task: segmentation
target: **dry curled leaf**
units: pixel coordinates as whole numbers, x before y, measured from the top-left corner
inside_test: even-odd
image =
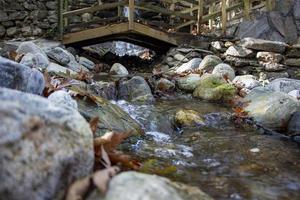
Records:
[[[93,134],[95,135],[99,121],[99,117],[94,117],[96,118],[91,119],[89,123],[91,129]]]

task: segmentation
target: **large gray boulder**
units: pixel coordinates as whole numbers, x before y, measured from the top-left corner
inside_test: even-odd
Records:
[[[232,46],[230,47],[226,50],[225,55],[233,56],[234,57],[247,58],[251,58],[255,56],[255,52],[253,50],[245,48],[241,46]]]
[[[129,74],[128,69],[127,71],[126,67],[119,63],[115,63],[111,68],[109,73],[112,75],[124,76],[128,76]]]
[[[134,77],[127,81],[123,81],[120,83],[118,91],[119,91],[118,96],[119,100],[120,99],[131,101],[150,101],[154,100],[151,90],[149,86],[143,77],[138,76],[134,76]]]
[[[32,69],[26,66],[12,61],[2,57],[0,57],[0,86],[3,87],[19,90],[24,92],[36,94],[40,94],[43,92],[45,85],[45,81],[42,73],[35,69]]]
[[[298,101],[289,95],[281,92],[277,92],[266,89],[259,88],[255,88],[246,96],[245,101],[249,104],[245,107],[245,111],[249,113],[247,114],[251,117],[257,122],[268,128],[275,130],[279,130],[277,131],[283,130],[288,123],[292,115],[298,110],[300,105]]]
[[[300,112],[298,111],[299,112],[295,112],[292,116],[289,122],[288,127],[288,134],[291,135],[300,135]]]
[[[206,72],[212,71],[216,65],[217,65],[221,63],[222,63],[222,61],[218,56],[212,55],[207,55],[207,57],[206,55],[202,61],[199,66],[199,70]]]
[[[111,100],[116,100],[117,98],[117,89],[116,84],[115,82],[111,82],[97,81],[99,82],[95,82],[87,86],[88,93],[96,94],[97,95],[106,99]]]
[[[300,80],[285,78],[280,78],[273,80],[267,87],[267,88],[275,91],[280,92],[288,93],[294,90],[300,90]]]
[[[181,73],[193,70],[199,67],[200,62],[201,64],[202,59],[200,58],[194,58],[192,59],[188,62],[183,64],[179,67],[176,69],[176,73],[180,74]]]
[[[35,95],[23,93],[15,90],[0,88],[0,119],[1,123],[0,130],[0,193],[1,199],[21,200],[26,199],[62,199],[67,189],[68,185],[77,179],[88,175],[92,172],[94,160],[93,141],[93,135],[89,126],[85,119],[74,109],[53,104],[45,98]]]
[[[21,43],[16,51],[19,54],[28,54],[26,53],[36,54],[38,53],[44,55],[42,56],[47,57],[46,53],[38,46],[34,43],[31,41],[26,41],[28,42],[23,42]]]
[[[123,172],[112,179],[109,184],[109,189],[107,193],[104,198],[101,198],[101,195],[95,190],[87,200],[101,200],[99,199],[108,200],[171,200],[212,200],[212,198],[206,194],[196,187],[188,186],[184,184],[170,181],[169,179],[162,177],[135,172]],[[133,191],[135,192],[128,192]]]
[[[52,103],[57,105],[58,106],[66,106],[73,109],[77,110],[78,108],[77,102],[73,99],[72,98],[68,92],[61,90],[57,91],[56,91],[50,95],[49,94],[48,100],[52,102]]]
[[[236,87],[241,88],[245,88],[250,90],[254,88],[259,86],[260,84],[260,83],[255,76],[251,75],[244,75],[240,76],[236,76],[233,81],[233,83]]]
[[[48,57],[44,56],[43,54],[39,53],[31,54],[33,53],[28,53],[24,55],[21,60],[20,63],[32,68],[38,68],[45,69],[50,65]]]
[[[193,92],[195,89],[197,85],[201,78],[199,74],[190,74],[184,77],[179,77],[176,81],[176,83],[179,89],[190,92]]]
[[[255,50],[267,51],[271,52],[282,53],[286,50],[287,44],[282,42],[265,40],[252,38],[244,38],[243,40],[242,38],[240,45],[246,48],[252,49]]]
[[[235,72],[233,68],[230,65],[222,63],[214,67],[213,72],[212,70],[212,74],[222,77],[225,77],[231,80],[233,80],[235,77]]]

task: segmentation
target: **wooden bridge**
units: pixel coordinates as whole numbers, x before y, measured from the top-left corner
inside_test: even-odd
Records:
[[[122,40],[152,48],[161,48],[179,45],[178,35],[182,30],[189,34],[198,35],[206,31],[211,31],[218,30],[225,34],[227,28],[233,20],[249,20],[253,11],[258,9],[271,10],[274,5],[274,0],[160,0],[155,2],[151,1],[133,0],[121,0],[99,1],[99,3],[86,7],[75,9],[69,9],[73,6],[68,5],[68,0],[59,0],[59,34],[64,44],[69,45],[71,44],[81,46],[94,44],[111,40]],[[93,17],[95,13],[100,13],[103,11],[108,11],[114,15],[109,17]],[[70,23],[75,16],[81,18],[81,21],[76,23]],[[147,18],[145,13],[151,13],[154,17],[151,19]]]

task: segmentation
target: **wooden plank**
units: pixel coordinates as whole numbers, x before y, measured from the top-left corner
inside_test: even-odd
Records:
[[[130,30],[128,28],[128,23],[126,22],[127,23],[123,23],[105,26],[97,28],[85,30],[73,33],[69,33],[64,35],[63,42],[65,44],[69,44],[78,42],[86,40],[93,39],[110,35],[122,33],[123,33]]]
[[[250,0],[244,0],[244,17],[246,20],[250,20]]]
[[[266,0],[266,3],[267,11],[272,11],[273,10],[273,6],[274,4],[273,0]]]
[[[175,45],[178,45],[176,40],[175,39],[175,38],[169,36],[169,34],[152,28],[149,28],[148,26],[141,24],[135,22],[134,27],[134,28],[133,32],[148,36],[149,37],[155,38],[162,41]]]
[[[122,8],[119,4],[118,9],[118,17],[121,17],[122,13]],[[120,2],[123,0],[118,0]]]
[[[203,9],[204,3],[203,5],[203,0],[198,0],[198,6],[197,21],[197,34],[200,34],[201,30],[201,26],[203,14]]]
[[[180,30],[178,29],[188,26],[192,24],[195,24],[197,22],[194,20],[190,20],[192,21],[188,21],[180,24],[173,28],[176,30]]]
[[[202,21],[203,22],[205,22],[209,20],[210,19],[216,19],[214,18],[218,17],[222,15],[222,11],[217,11],[213,12],[212,14],[210,14],[203,16]],[[229,11],[243,6],[243,2],[241,2],[236,4],[235,4],[231,6],[228,8],[227,7],[227,11]]]
[[[221,9],[222,15],[221,20],[222,18],[221,22],[222,20],[222,33],[225,34],[226,34],[227,20],[227,15],[226,4],[226,0],[222,0],[221,3]]]
[[[129,8],[128,6],[129,10],[128,15],[128,20],[129,24],[128,27],[129,25],[129,30],[133,30],[134,26],[134,22],[135,8],[135,4],[134,0],[129,0]]]
[[[215,9],[215,1],[213,4],[212,2],[209,6],[209,15],[213,13]],[[209,22],[209,27],[211,31],[213,27],[214,19],[210,19]]]
[[[82,14],[85,13],[92,13],[98,11],[110,9],[115,8],[126,5],[128,1],[126,0],[124,1],[111,3],[101,4],[103,5],[98,5],[90,7],[80,9],[76,10],[74,10],[63,13],[63,17],[69,17]]]

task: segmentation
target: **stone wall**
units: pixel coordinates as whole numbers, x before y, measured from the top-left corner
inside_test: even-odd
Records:
[[[22,37],[41,36],[45,37],[53,35],[55,33],[55,29],[57,25],[57,1],[55,0],[50,1],[42,0],[0,0],[0,40],[5,39]]]
[[[249,37],[253,37],[263,39],[286,42],[286,43],[293,44],[299,42],[300,34],[300,0],[275,0],[275,6],[274,11],[268,13],[264,12],[265,13],[255,13],[252,21],[246,21],[239,24],[235,36],[240,38]]]

